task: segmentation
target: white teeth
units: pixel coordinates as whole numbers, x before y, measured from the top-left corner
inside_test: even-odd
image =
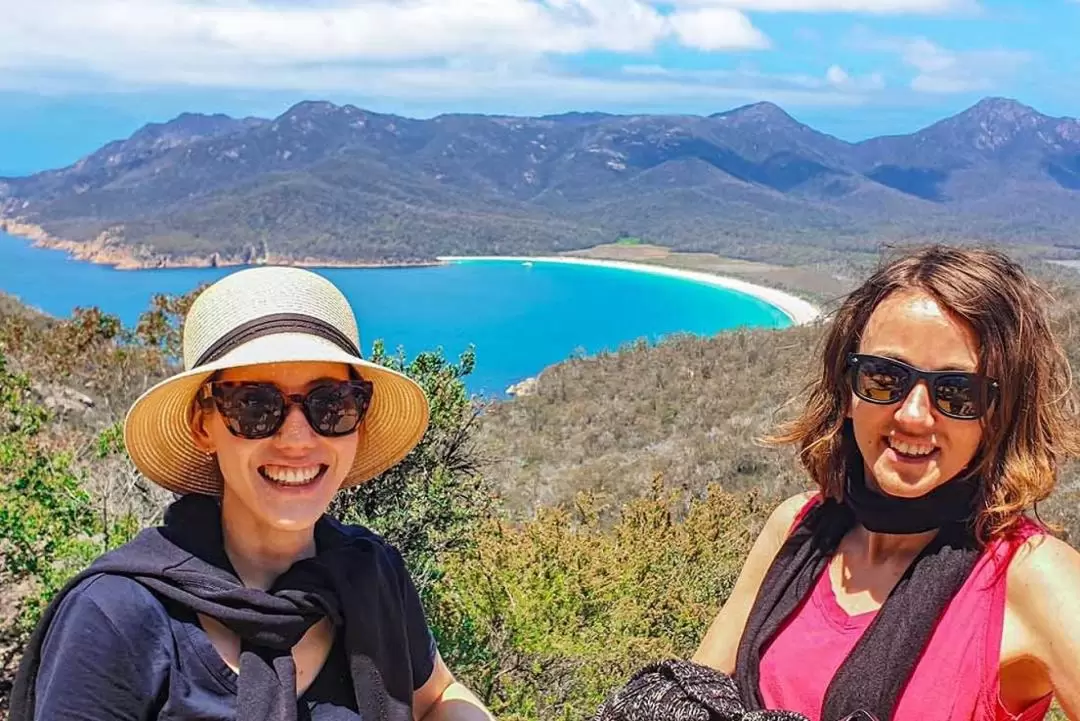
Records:
[[[267,465],[262,468],[263,473],[269,478],[274,481],[286,485],[300,485],[312,481],[320,472],[322,466],[316,465],[302,468]]]
[[[927,455],[935,450],[935,446],[931,445],[913,444],[893,439],[889,439],[889,445],[894,449],[906,455],[915,456],[920,456]]]

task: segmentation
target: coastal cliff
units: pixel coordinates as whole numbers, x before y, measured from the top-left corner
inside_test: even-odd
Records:
[[[79,241],[56,237],[41,226],[23,220],[0,217],[0,232],[29,239],[37,247],[64,251],[76,260],[110,266],[119,270],[137,270],[141,269],[219,267],[258,265],[286,265],[304,267],[403,267],[439,265],[439,261],[343,261],[338,259],[283,255],[269,252],[257,253],[253,247],[243,254],[224,255],[216,251],[205,255],[171,255],[159,252],[146,245],[129,245],[123,241],[123,225],[103,231],[90,241]]]

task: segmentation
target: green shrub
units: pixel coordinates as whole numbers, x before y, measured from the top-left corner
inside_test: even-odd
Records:
[[[473,369],[476,357],[470,348],[454,364],[437,352],[423,352],[408,362],[402,352],[390,357],[378,341],[370,360],[408,375],[424,388],[430,403],[429,427],[417,447],[399,464],[376,479],[338,493],[329,512],[346,522],[364,524],[385,537],[401,551],[425,600],[434,590],[435,583],[442,575],[442,562],[448,552],[469,545],[478,522],[492,513],[494,499],[480,471],[477,452],[472,437],[478,411],[470,399],[463,380]]]
[[[681,491],[665,490],[657,479],[651,495],[625,505],[614,523],[603,521],[588,496],[580,496],[575,506],[541,510],[533,520],[516,524],[493,518],[481,528],[474,545],[448,560],[441,606],[435,615],[445,624],[444,635],[459,653],[454,670],[469,681],[501,718],[540,719],[583,719],[591,716],[601,701],[639,667],[653,660],[691,654],[732,588],[742,561],[768,509],[755,494],[732,495],[714,486],[699,500],[688,500]]]
[[[85,473],[79,469],[71,452],[52,448],[45,437],[44,431],[49,418],[47,411],[31,399],[29,377],[9,371],[6,357],[0,355],[0,524],[0,583],[5,589],[24,584],[28,592],[17,601],[19,612],[12,632],[22,636],[33,626],[42,608],[71,575],[82,569],[100,553],[129,539],[137,529],[137,524],[127,515],[111,519],[98,508],[84,486]]]

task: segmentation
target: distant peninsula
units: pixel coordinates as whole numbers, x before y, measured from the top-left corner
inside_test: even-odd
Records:
[[[406,267],[440,265],[438,260],[395,261],[323,259],[306,256],[283,256],[272,253],[248,253],[242,256],[223,256],[215,251],[206,256],[190,255],[172,255],[157,253],[149,246],[135,246],[122,242],[105,231],[91,241],[79,241],[53,237],[42,226],[0,218],[0,232],[29,239],[36,247],[65,251],[75,260],[110,266],[118,270],[140,270],[160,268],[185,268],[266,265],[283,265],[303,267]]]

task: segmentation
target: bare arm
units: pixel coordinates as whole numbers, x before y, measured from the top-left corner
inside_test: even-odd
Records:
[[[768,569],[787,536],[799,511],[816,492],[807,492],[789,498],[773,511],[750,551],[730,596],[713,621],[693,657],[694,661],[728,674],[734,673],[737,651],[744,628],[760,586]]]
[[[434,670],[426,683],[414,693],[413,715],[416,721],[494,721],[494,718],[479,699],[467,688],[455,679],[441,657],[437,656]]]
[[[1070,721],[1080,721],[1080,553],[1056,538],[1043,537],[1024,548],[1010,567],[1008,579],[1008,605],[1020,624],[1030,654],[1045,670],[1058,702]]]

